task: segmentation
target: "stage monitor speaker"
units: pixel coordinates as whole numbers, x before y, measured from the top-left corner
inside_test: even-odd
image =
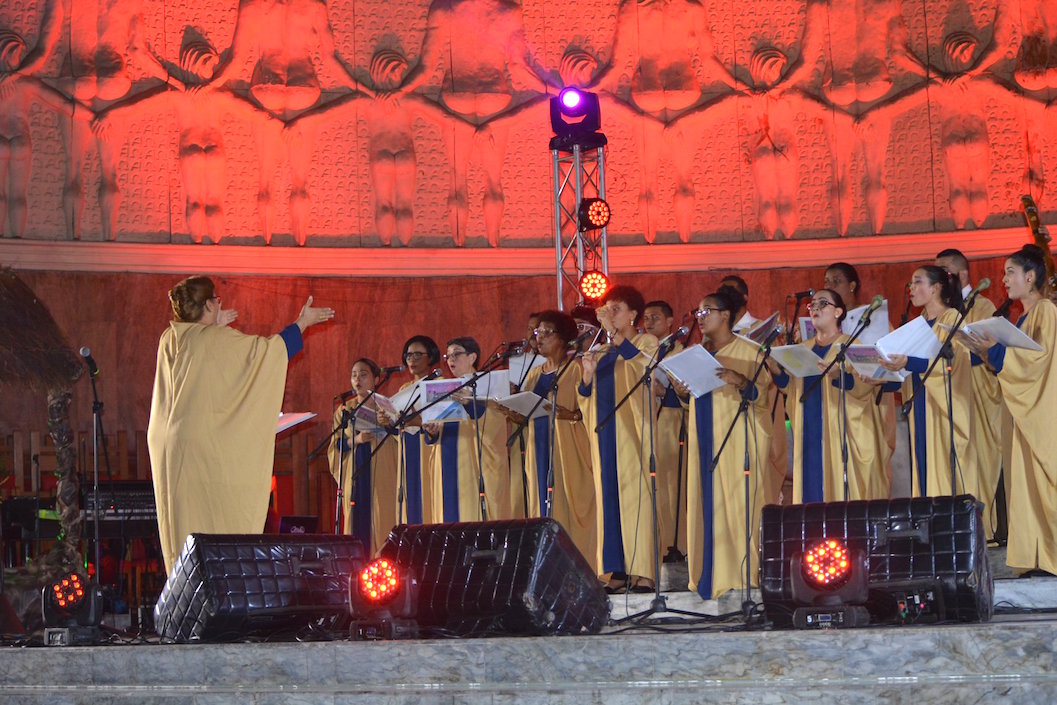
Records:
[[[776,626],[789,626],[795,609],[803,605],[794,599],[792,587],[793,555],[806,552],[823,539],[835,538],[844,541],[848,550],[862,550],[866,556],[869,595],[866,604],[873,623],[952,620],[968,622],[989,620],[993,612],[993,583],[987,556],[981,504],[971,495],[765,506],[762,512],[760,540],[761,592],[767,615]]]
[[[188,539],[163,589],[154,611],[155,626],[159,636],[178,642],[201,641],[232,641],[248,636],[285,638],[311,625],[333,631],[346,629],[350,621],[349,578],[366,564],[363,545],[353,537],[324,534],[252,535],[226,535],[192,534]]]
[[[598,633],[608,620],[609,606],[607,596],[593,569],[573,544],[565,530],[551,518],[433,525],[402,525],[393,529],[379,554],[416,576],[419,588],[415,620],[424,634],[464,636],[509,635],[538,635]]]

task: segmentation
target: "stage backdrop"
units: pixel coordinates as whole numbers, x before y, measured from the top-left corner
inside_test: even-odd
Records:
[[[1057,85],[1057,5],[1050,0],[758,0],[525,0],[284,0],[7,0],[0,9],[0,138],[13,157],[0,163],[0,211],[4,237],[147,243],[228,243],[312,247],[552,246],[554,224],[548,100],[562,85],[579,84],[599,93],[606,148],[607,195],[613,206],[611,244],[744,242],[772,238],[835,238],[1014,226],[1021,194],[1032,193],[1046,209],[1045,184],[1054,178],[1051,98]]]

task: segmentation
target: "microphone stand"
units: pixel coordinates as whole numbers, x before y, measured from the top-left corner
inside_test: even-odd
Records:
[[[908,416],[915,400],[924,388],[926,382],[941,359],[947,359],[944,368],[949,434],[949,458],[951,477],[951,495],[957,495],[957,453],[954,441],[953,400],[952,378],[954,353],[952,343],[954,337],[961,327],[967,315],[980,291],[974,290],[963,304],[957,319],[948,331],[942,343],[940,352],[932,361],[920,379],[920,383],[914,388],[909,400],[905,401],[902,407],[903,414]]]
[[[94,505],[93,510],[93,524],[95,573],[93,581],[97,588],[101,590],[101,557],[100,534],[100,517],[103,510],[100,504],[99,473],[100,445],[102,448],[102,454],[107,472],[107,477],[112,479],[109,457],[103,425],[102,413],[104,409],[104,404],[99,398],[96,380],[96,375],[89,374],[93,397],[92,413],[93,419],[93,486],[92,493]]]
[[[575,355],[569,355],[561,367],[557,369],[553,380],[550,386],[551,404],[549,415],[549,451],[545,508],[547,518],[553,518],[553,490],[555,479],[556,426],[558,401],[558,388],[560,380],[575,358]],[[543,401],[541,396],[533,410]]]
[[[750,389],[755,389],[756,382],[762,372],[771,353],[770,345],[762,346],[763,355],[760,359],[749,382],[740,394],[739,406],[711,463],[710,472],[714,474],[722,453],[730,439],[739,419],[741,419],[744,431],[744,464],[743,468],[744,484],[745,532],[745,591],[741,614],[748,620],[754,612],[755,604],[751,598],[751,537],[752,533],[750,489],[750,468],[748,414]]]
[[[849,483],[848,478],[849,450],[846,403],[847,390],[846,381],[846,349],[854,343],[870,324],[873,311],[868,308],[847,341],[841,344],[836,355],[800,396],[801,404],[827,377],[828,373],[835,365],[839,365],[839,380],[840,402],[838,409],[838,416],[841,429],[841,450],[843,493],[844,502],[849,500]]]
[[[653,372],[674,346],[675,338],[667,344],[660,346],[646,366],[644,373],[623,398],[596,428],[596,433],[613,417],[616,412],[630,397],[633,392],[641,387],[647,396],[649,427],[649,467],[652,520],[652,535],[654,551],[654,597],[649,608],[640,612],[615,621],[615,626],[631,622],[641,622],[657,613],[669,613],[709,620],[709,615],[668,607],[665,596],[661,594],[660,586],[661,578],[657,500],[656,463],[654,440],[654,396],[647,381],[652,379]]]

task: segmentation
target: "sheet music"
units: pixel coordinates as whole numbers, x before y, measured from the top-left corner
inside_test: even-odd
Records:
[[[800,341],[807,341],[816,336],[816,332],[812,322],[810,316],[803,316],[798,319],[799,324],[800,336]]]
[[[424,422],[441,421],[456,421],[469,419],[469,416],[461,403],[452,397],[437,401],[462,385],[466,379],[442,379],[425,381],[420,383],[424,393],[424,397],[419,405],[422,410],[421,417]]]
[[[499,398],[493,398],[490,402],[498,406],[505,408],[522,416],[527,416],[532,411],[532,419],[550,414],[552,406],[551,402],[530,391],[525,391]],[[535,411],[532,410],[535,405]]]
[[[887,357],[894,355],[903,355],[926,359],[931,359],[937,356],[943,345],[923,316],[919,316],[879,339],[876,344],[877,349]]]
[[[528,370],[541,365],[545,362],[545,357],[541,355],[530,353],[523,355],[510,357],[508,363],[509,383],[516,385],[521,383],[527,374]]]
[[[290,413],[280,413],[278,418],[276,434],[280,433],[299,424],[314,418],[316,414],[312,412],[292,412]]]
[[[845,354],[847,360],[856,371],[865,377],[878,380],[902,382],[910,373],[903,370],[895,372],[885,369],[880,363],[883,358],[882,354],[876,345],[861,345],[853,344],[846,349]]]
[[[510,371],[506,369],[498,369],[485,374],[476,383],[476,391],[474,397],[479,400],[484,400],[489,398],[502,397],[510,394]]]
[[[872,313],[869,324],[856,340],[856,344],[866,344],[873,345],[884,336],[890,332],[889,312],[888,301],[884,300],[879,308]],[[863,305],[847,312],[841,327],[844,334],[851,335],[859,323],[863,315],[870,305]]]
[[[991,317],[972,323],[964,325],[963,329],[975,334],[983,333],[1007,347],[1039,351],[1045,349],[1020,329],[1004,318]]]
[[[682,384],[688,388],[695,397],[700,397],[726,384],[717,376],[717,372],[723,368],[722,364],[702,346],[698,344],[687,348],[676,354],[668,357],[661,361],[659,366]]]
[[[821,372],[817,364],[821,359],[809,346],[798,344],[779,346],[771,349],[771,355],[789,375],[799,378],[818,376]]]
[[[776,311],[764,319],[759,321],[752,325],[748,331],[741,334],[752,342],[758,345],[762,344],[767,337],[778,325],[779,312]]]

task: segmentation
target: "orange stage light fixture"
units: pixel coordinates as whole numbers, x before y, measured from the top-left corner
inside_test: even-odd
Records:
[[[600,198],[586,198],[582,200],[578,210],[578,220],[580,231],[596,230],[604,227],[609,223],[611,216],[611,210],[609,204],[604,200]]]
[[[590,301],[595,301],[601,299],[605,294],[609,287],[609,281],[607,276],[601,271],[593,270],[585,273],[580,280],[579,285],[580,291],[584,298]]]

